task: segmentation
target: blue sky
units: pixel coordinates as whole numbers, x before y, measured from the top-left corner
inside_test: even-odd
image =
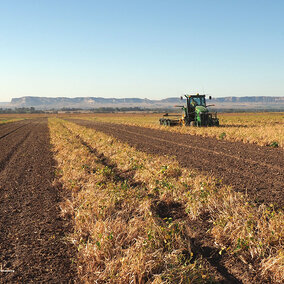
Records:
[[[136,97],[154,99],[178,96],[184,93],[193,92],[207,93],[215,97],[230,96],[284,96],[284,1],[280,0],[186,0],[103,0],[99,1],[73,0],[0,0],[0,101],[10,101],[11,97],[32,96],[69,96]]]

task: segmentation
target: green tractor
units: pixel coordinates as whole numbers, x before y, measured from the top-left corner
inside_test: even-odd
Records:
[[[197,95],[185,95],[186,101],[186,106],[174,106],[179,107],[183,110],[183,115],[180,119],[175,115],[166,114],[159,120],[161,125],[166,125],[171,126],[175,125],[198,126],[196,127],[205,126],[219,126],[219,120],[216,112],[209,112],[208,107],[206,103],[205,95],[195,94]],[[208,97],[211,99],[211,96]],[[183,97],[180,98],[183,99]]]

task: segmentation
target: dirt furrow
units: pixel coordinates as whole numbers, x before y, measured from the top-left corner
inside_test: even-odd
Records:
[[[3,143],[0,143],[0,146],[2,150],[2,156],[0,160],[0,172],[5,169],[6,164],[7,164],[17,150],[26,140],[30,134],[32,130],[28,130],[24,135],[21,134],[16,137],[13,137],[13,140],[11,144],[10,142],[10,147],[3,147]]]
[[[30,121],[24,120],[26,121],[21,121],[9,123],[2,124],[0,128],[0,140],[11,134],[16,131],[29,124],[30,124]]]
[[[0,278],[2,283],[14,283],[39,282],[62,283],[73,282],[75,275],[72,260],[75,256],[73,249],[66,241],[66,235],[71,229],[69,220],[61,219],[59,204],[61,197],[59,189],[53,186],[55,163],[53,159],[49,143],[49,134],[46,119],[38,119],[27,126],[22,128],[1,140],[0,145],[1,149],[0,160],[6,161],[5,166],[0,173],[0,266]],[[10,140],[12,147],[8,146]]]
[[[80,125],[92,128],[113,136],[124,142],[141,150],[152,154],[165,155],[172,155],[176,156],[181,165],[186,167],[193,168],[220,179],[226,184],[231,185],[237,191],[247,193],[251,200],[261,203],[273,203],[277,206],[284,206],[284,195],[283,191],[284,183],[284,151],[281,149],[276,149],[238,142],[219,141],[218,139],[176,133],[140,127],[107,123],[78,120],[71,120]]]

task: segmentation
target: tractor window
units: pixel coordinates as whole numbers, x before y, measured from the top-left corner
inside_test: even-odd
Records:
[[[204,106],[206,106],[205,103],[205,98],[203,97],[191,97],[191,102],[189,102],[193,105]]]

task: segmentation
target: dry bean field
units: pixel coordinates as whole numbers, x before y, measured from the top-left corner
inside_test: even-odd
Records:
[[[160,114],[67,114],[32,116],[0,116],[0,240],[1,252],[0,257],[1,283],[32,282],[69,283],[284,283],[283,216],[284,194],[284,113],[262,113],[258,114],[220,114],[220,127],[204,128],[159,126],[158,121]]]

